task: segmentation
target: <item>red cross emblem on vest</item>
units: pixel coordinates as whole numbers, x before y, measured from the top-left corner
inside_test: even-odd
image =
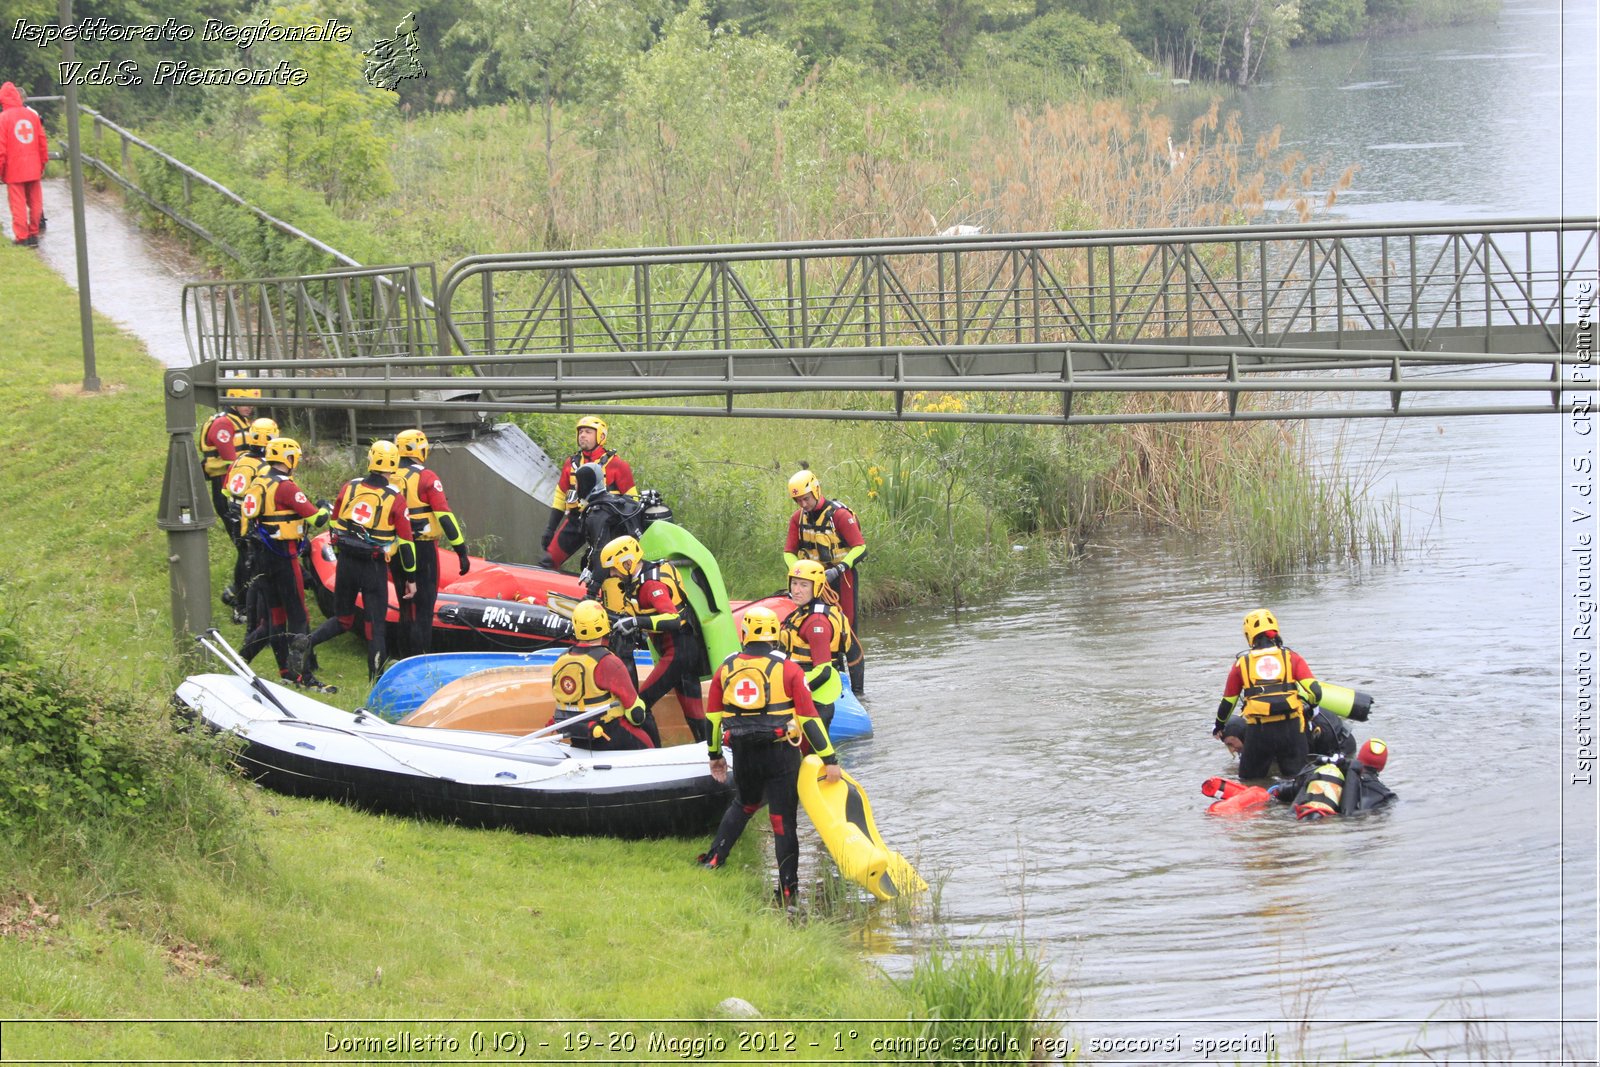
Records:
[[[1282,673],[1282,662],[1275,656],[1267,656],[1260,659],[1257,664],[1257,674],[1264,679],[1274,679],[1280,677]]]
[[[739,680],[734,689],[733,695],[735,702],[744,707],[749,707],[755,703],[760,693],[759,687],[749,678]]]
[[[228,489],[231,494],[235,496],[241,496],[248,486],[248,482],[243,472],[236,472],[229,478]]]
[[[359,524],[365,527],[371,527],[375,517],[373,508],[370,502],[363,500],[356,503],[352,510],[352,518]]]
[[[253,494],[244,497],[241,502],[241,510],[244,515],[252,518],[256,515],[260,508],[260,503],[258,497]]]
[[[578,688],[576,680],[570,676],[565,676],[557,680],[557,684],[563,695],[569,697],[575,694]]]

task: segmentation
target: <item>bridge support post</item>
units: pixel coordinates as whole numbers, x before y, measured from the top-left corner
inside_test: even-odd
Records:
[[[194,438],[197,421],[195,390],[188,369],[176,369],[165,372],[164,390],[169,448],[157,522],[158,527],[167,532],[172,630],[180,661],[196,657],[194,638],[212,626],[208,532],[216,518]]]

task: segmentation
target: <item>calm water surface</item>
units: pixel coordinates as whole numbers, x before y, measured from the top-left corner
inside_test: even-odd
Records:
[[[1595,790],[1566,785],[1574,748],[1562,709],[1564,454],[1583,446],[1555,416],[1361,424],[1344,430],[1344,450],[1376,469],[1374,493],[1399,507],[1414,546],[1400,562],[1257,579],[1241,574],[1209,539],[1120,529],[1095,537],[1086,558],[976,611],[917,613],[872,627],[871,707],[878,733],[848,760],[871,790],[886,838],[943,879],[940,913],[957,942],[990,943],[1025,934],[1059,977],[1068,1031],[1079,1039],[1181,1037],[1182,1053],[1090,1054],[1096,1063],[1194,1060],[1193,1038],[1272,1034],[1277,1053],[1493,1062],[1595,1057]],[[1508,2],[1498,22],[1296,54],[1291,70],[1237,100],[1253,133],[1282,122],[1286,142],[1337,165],[1363,165],[1338,211],[1355,222],[1594,213],[1594,12]],[[1298,826],[1282,812],[1238,823],[1207,818],[1198,784],[1235,766],[1207,731],[1247,610],[1265,603],[1276,610],[1289,641],[1321,677],[1377,694],[1374,718],[1356,731],[1393,744],[1386,780],[1403,798],[1393,810],[1343,824]],[[891,972],[905,970],[917,931],[883,924],[868,931]],[[1260,1054],[1235,1053],[1220,1061],[1261,1062]]]

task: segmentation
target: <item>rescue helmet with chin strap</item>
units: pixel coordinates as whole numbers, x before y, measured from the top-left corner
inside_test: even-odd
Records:
[[[430,449],[430,443],[425,433],[419,429],[411,428],[403,430],[396,436],[395,441],[401,457],[415,459],[420,462],[426,462]]]
[[[369,450],[369,471],[386,474],[394,474],[398,469],[400,456],[399,449],[393,441],[379,439],[373,442]]]
[[[577,421],[575,431],[587,428],[595,430],[596,436],[596,447],[603,447],[607,438],[608,430],[606,422],[597,416],[590,415],[582,417]]]
[[[581,641],[598,641],[610,633],[612,629],[608,614],[603,606],[594,600],[583,600],[573,608],[571,619],[575,637]]]
[[[265,451],[265,462],[270,463],[282,464],[291,472],[295,470],[302,455],[302,449],[297,440],[287,437],[275,437],[267,445]]]
[[[246,446],[264,449],[271,440],[278,436],[279,430],[278,424],[271,418],[262,417],[254,420],[246,430],[244,434],[244,441]]]
[[[1273,613],[1267,609],[1256,609],[1246,615],[1243,624],[1243,630],[1248,644],[1254,645],[1256,637],[1269,631],[1275,633],[1278,629],[1278,623]]]
[[[814,495],[819,502],[822,498],[822,493],[819,481],[814,473],[809,469],[802,469],[790,478],[788,484],[789,493],[793,499],[797,500],[809,493]]]
[[[643,565],[643,552],[638,540],[629,534],[613,538],[602,548],[599,558],[601,566],[631,579]]]
[[[769,608],[759,607],[747,608],[743,615],[741,625],[742,643],[747,644],[762,642],[775,642],[779,635],[779,620],[777,614]]]
[[[789,569],[788,576],[791,582],[795,579],[802,579],[811,582],[811,590],[810,597],[814,599],[823,595],[823,591],[827,586],[826,568],[819,561],[808,559],[797,560]]]

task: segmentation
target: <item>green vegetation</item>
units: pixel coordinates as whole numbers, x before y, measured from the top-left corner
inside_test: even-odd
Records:
[[[552,89],[533,107],[506,105],[393,122],[392,192],[329,211],[317,168],[302,169],[298,191],[284,180],[282,156],[262,149],[255,103],[240,95],[214,99],[204,124],[164,125],[155,139],[278,214],[369,262],[449,262],[473,252],[917,233],[965,219],[1010,232],[1248,222],[1271,197],[1314,210],[1301,191],[1321,179],[1320,167],[1268,138],[1252,145],[1216,105],[1180,129],[1152,107],[1102,100],[1016,105],[1003,94],[971,87],[946,96],[889,81],[848,59],[813,66],[774,39],[723,32],[700,3],[670,19],[653,48],[626,61],[607,51],[609,95],[590,101],[562,101]],[[1309,468],[1294,435],[1268,425],[1140,429],[789,423],[617,418],[612,441],[720,558],[736,595],[763,595],[782,582],[778,554],[790,506],[782,488],[788,473],[807,463],[860,514],[871,548],[863,602],[871,610],[932,597],[957,605],[1010,580],[1118,514],[1227,533],[1244,566],[1260,571],[1362,555],[1368,531],[1393,540],[1337,472]],[[202,190],[190,210],[245,257],[249,274],[292,273],[315,268],[317,257]],[[1345,493],[1353,538],[1316,533],[1320,511],[1251,504],[1255,468],[1295,470],[1297,499]],[[1038,410],[1044,399],[1017,394],[965,399],[936,395],[911,399],[931,411],[965,403],[996,411]],[[529,417],[521,422],[552,456],[570,451],[570,419]],[[140,177],[176,202],[182,179],[140,154]],[[581,79],[578,67],[557,72],[534,56],[522,81]],[[1066,48],[1056,20],[1036,25],[1041,40]],[[1142,397],[1139,404],[1216,404],[1215,396],[1173,401]],[[880,400],[838,396],[840,409],[869,408]],[[328,493],[344,474],[335,469],[312,489]],[[758,299],[771,295],[754,272],[746,278]],[[1111,400],[1088,399],[1079,410],[1110,411]]]

